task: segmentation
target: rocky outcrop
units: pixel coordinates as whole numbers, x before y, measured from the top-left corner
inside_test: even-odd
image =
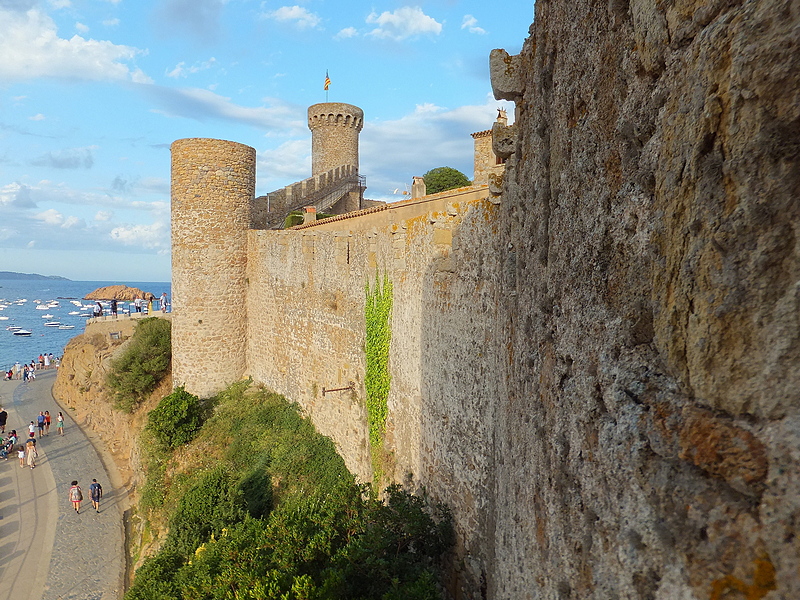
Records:
[[[113,299],[127,301],[132,301],[137,298],[141,298],[145,300],[153,300],[157,297],[153,293],[144,291],[138,288],[133,287],[129,287],[125,285],[113,285],[101,287],[86,295],[85,299],[92,300],[111,300]]]
[[[520,56],[492,55],[497,97],[512,97],[517,101],[516,145],[507,162],[501,208],[504,298],[499,325],[508,341],[501,367],[508,394],[496,406],[494,548],[484,556],[485,598],[800,599],[800,258],[800,9],[795,1],[741,1],[545,0],[536,2],[536,19]]]

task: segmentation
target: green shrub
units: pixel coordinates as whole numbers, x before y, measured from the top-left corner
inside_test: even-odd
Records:
[[[240,490],[224,466],[220,466],[204,474],[199,481],[183,495],[169,523],[169,532],[164,547],[188,557],[201,544],[209,539],[212,533],[219,536],[223,529],[243,519],[246,506]]]
[[[180,589],[174,580],[177,571],[185,561],[185,557],[178,553],[167,550],[162,550],[154,556],[147,558],[137,570],[133,584],[124,596],[125,600],[175,600],[181,597]]]
[[[201,403],[198,397],[186,391],[183,387],[179,387],[171,394],[163,398],[155,408],[149,413],[147,427],[161,445],[167,448],[174,448],[191,441],[202,425],[203,419],[203,411]]]
[[[453,540],[449,512],[395,486],[386,490],[384,503],[376,498],[369,486],[357,486],[330,439],[317,433],[309,419],[303,417],[296,405],[273,393],[248,391],[246,382],[232,386],[217,397],[214,414],[208,418],[193,442],[177,453],[169,453],[152,443],[153,475],[169,485],[161,511],[175,507],[168,519],[169,531],[159,554],[141,567],[125,600],[202,600],[262,600],[266,598],[293,600],[356,598],[363,600],[432,600],[441,597],[438,588],[440,559]],[[177,468],[178,459],[183,464],[221,464],[210,470]]]
[[[131,412],[153,391],[169,369],[171,357],[171,324],[169,320],[152,317],[141,320],[137,325],[135,332],[121,356],[111,362],[111,369],[107,377],[107,383],[115,392],[115,407],[126,412]]]

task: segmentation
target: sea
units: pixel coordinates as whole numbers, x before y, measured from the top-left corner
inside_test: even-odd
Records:
[[[7,371],[17,360],[21,363],[35,361],[40,354],[51,353],[55,356],[61,356],[70,339],[84,332],[87,315],[91,315],[94,301],[84,300],[85,296],[100,287],[115,285],[120,282],[96,281],[43,280],[0,280],[0,369]],[[166,282],[125,282],[124,285],[139,288],[158,297],[165,291],[171,300],[171,284]],[[29,336],[16,336],[7,327],[20,327],[33,333]],[[119,312],[130,309],[128,303],[120,302],[118,308]],[[62,328],[43,324],[58,322]],[[36,309],[44,304],[47,309]]]

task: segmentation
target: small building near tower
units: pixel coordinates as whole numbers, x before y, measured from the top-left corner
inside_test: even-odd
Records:
[[[490,174],[501,174],[505,168],[505,160],[496,155],[492,147],[492,129],[489,129],[471,134],[474,140],[474,164],[473,185],[488,185]],[[507,127],[507,112],[503,109],[498,109],[498,114],[496,122]]]

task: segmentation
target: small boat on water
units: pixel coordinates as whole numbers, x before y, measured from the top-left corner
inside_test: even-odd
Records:
[[[58,328],[58,329],[63,330],[70,330],[75,328],[75,326],[73,325],[60,325]]]
[[[78,311],[72,311],[67,314],[71,315],[78,315],[81,313]]]
[[[46,319],[51,319],[55,316],[52,314],[48,314],[50,313],[44,315],[43,314],[41,318]]]
[[[0,320],[9,320],[9,317],[4,316],[0,316]]]
[[[48,310],[48,305],[44,304],[37,304],[37,306],[35,308],[38,310]]]
[[[59,327],[61,324],[61,322],[55,321],[45,322],[44,326],[49,327]]]
[[[14,336],[28,336],[32,335],[32,332],[28,330],[21,329],[17,329],[12,332]]]

